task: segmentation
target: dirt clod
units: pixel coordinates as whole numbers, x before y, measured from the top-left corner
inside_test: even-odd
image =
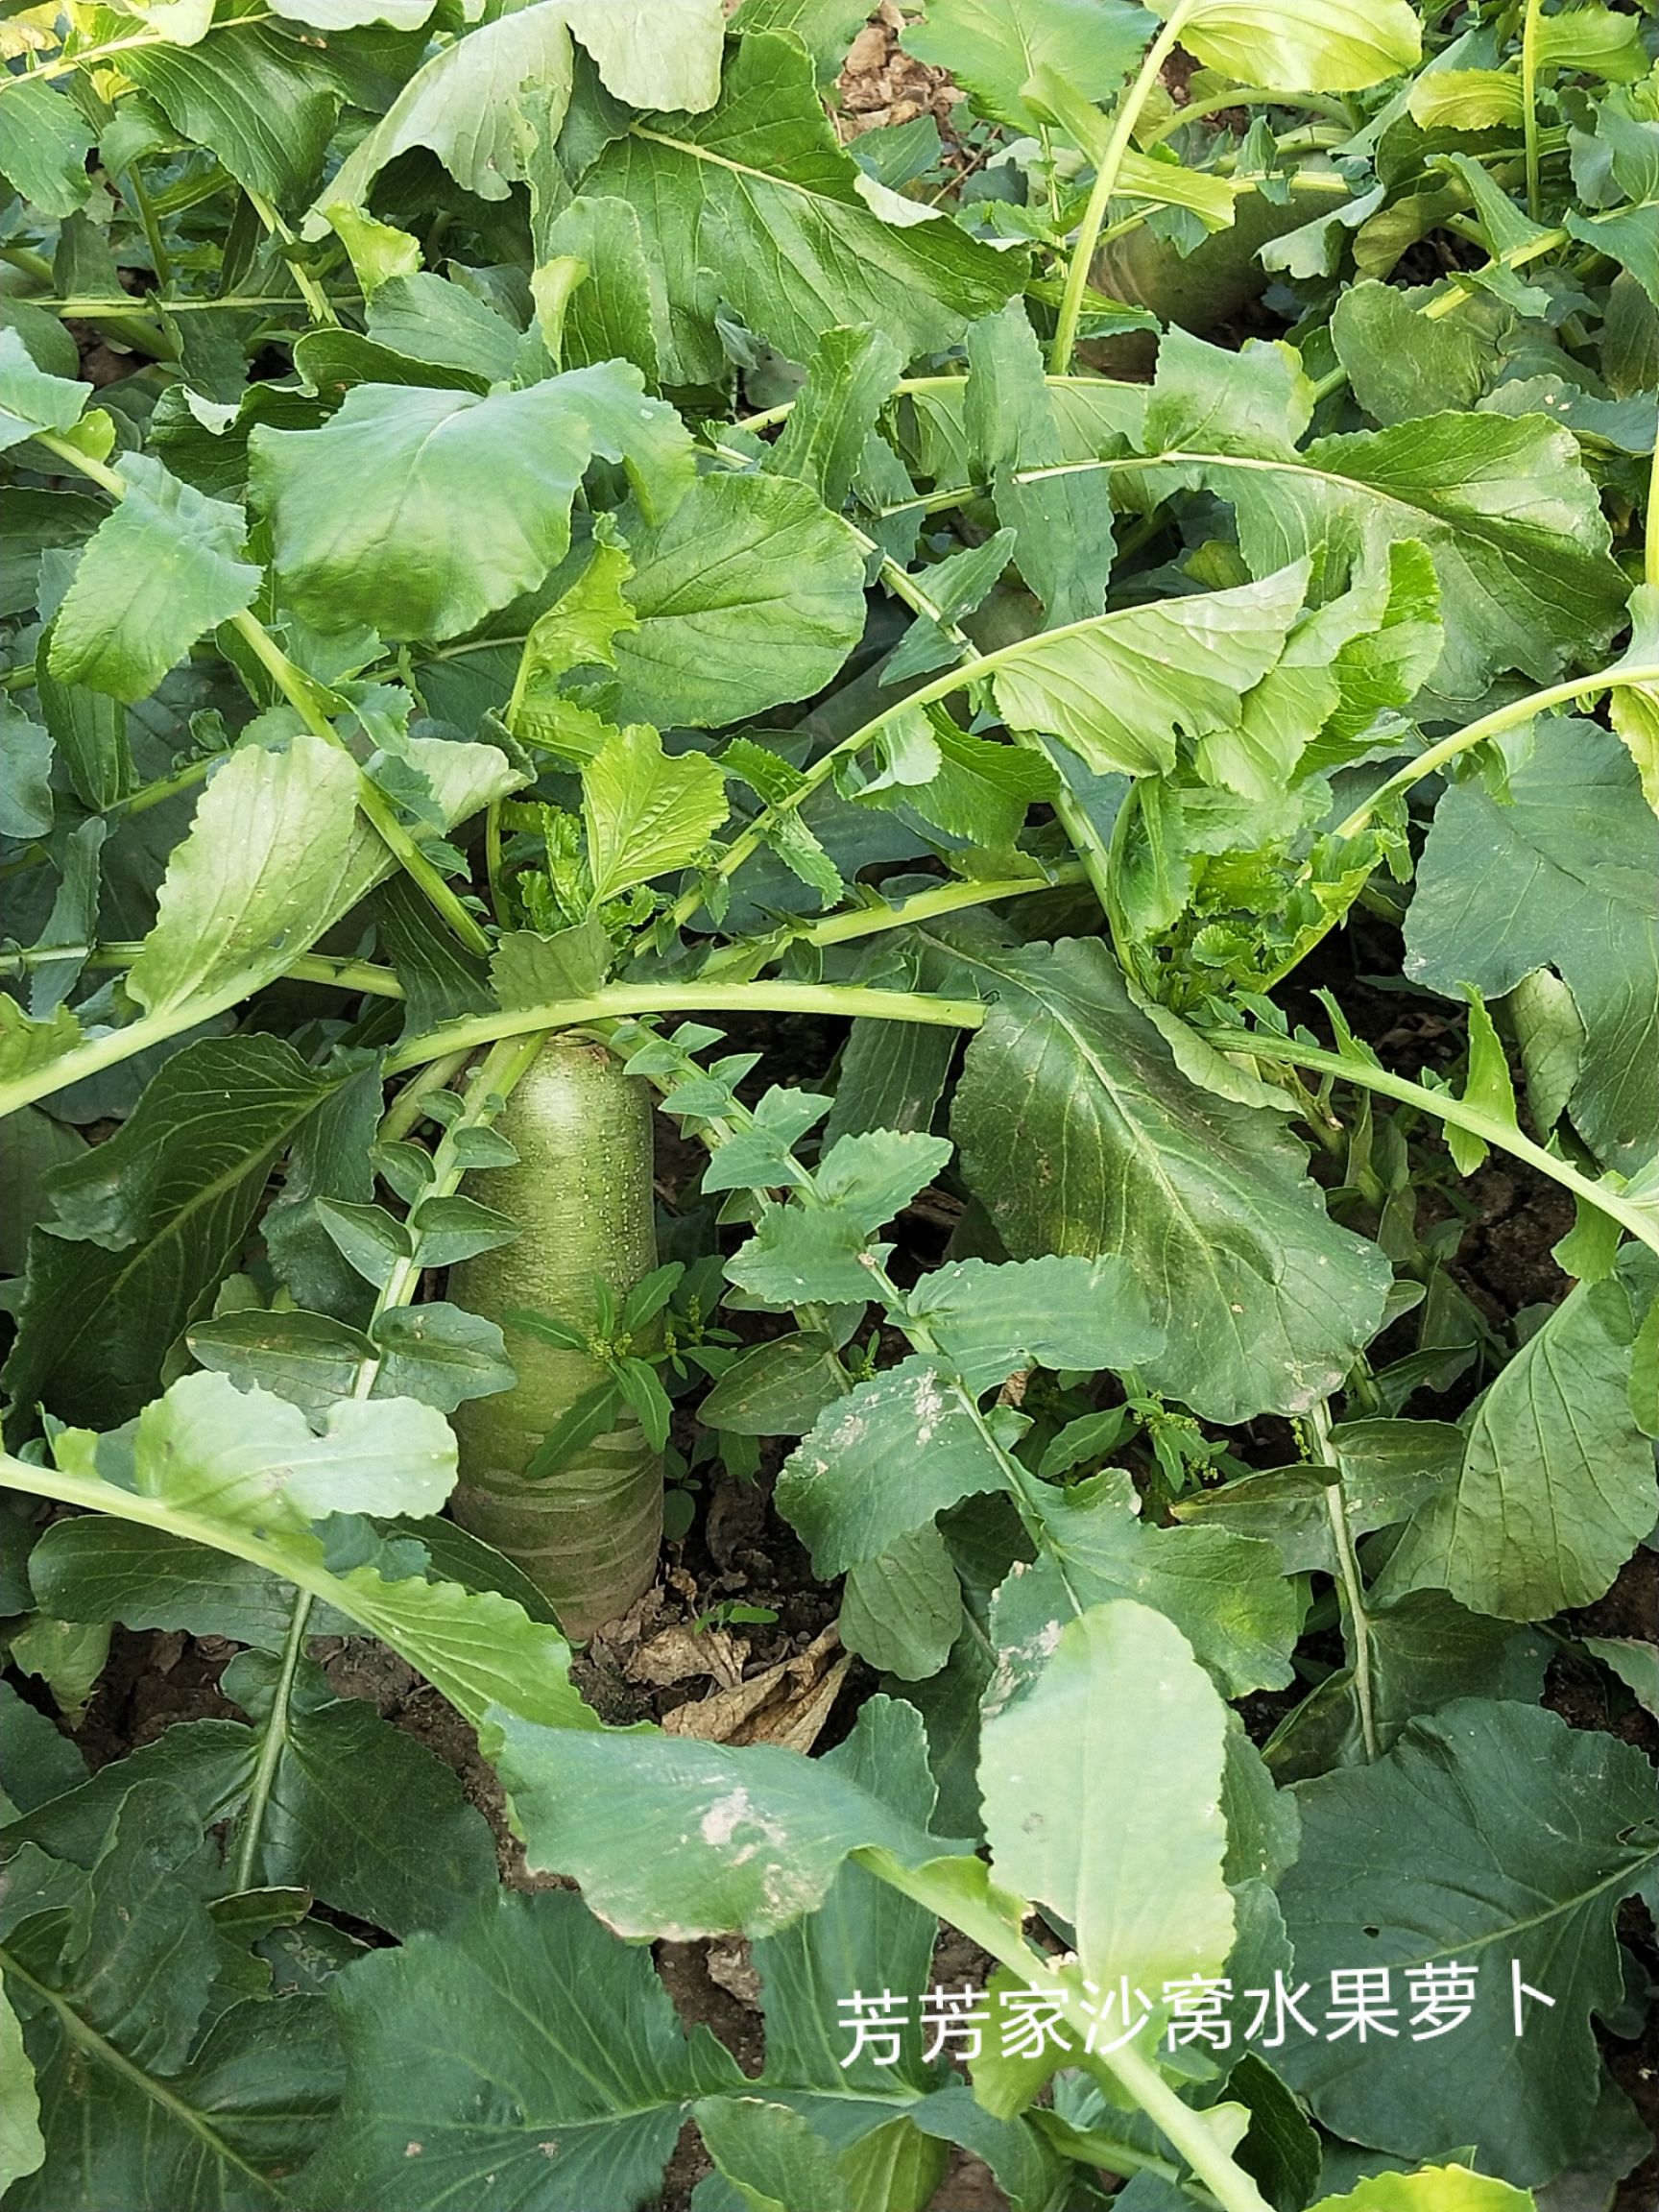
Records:
[[[964,97],[945,74],[908,56],[898,43],[905,18],[894,0],[886,0],[852,43],[836,85],[839,108],[835,118],[839,133],[845,142],[872,129],[899,126],[930,112],[945,133],[954,107]]]

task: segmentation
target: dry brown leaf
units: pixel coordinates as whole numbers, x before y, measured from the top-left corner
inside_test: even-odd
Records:
[[[689,1623],[678,1623],[661,1630],[628,1654],[623,1664],[627,1679],[660,1689],[707,1675],[726,1690],[740,1684],[750,1649],[748,1641],[718,1625],[699,1632]]]
[[[753,1962],[748,1939],[738,1934],[718,1936],[708,1942],[705,1955],[706,1969],[710,1980],[751,2011],[759,2012],[763,2008],[760,1977]]]
[[[707,1698],[689,1701],[664,1716],[661,1725],[667,1733],[735,1745],[767,1743],[806,1753],[821,1732],[851,1664],[850,1654],[837,1657],[839,1635],[832,1623],[804,1651]]]
[[[664,1618],[665,1610],[661,1587],[653,1585],[625,1613],[603,1624],[589,1641],[591,1647],[606,1646],[619,1656],[632,1647],[645,1641]]]
[[[866,25],[854,37],[848,51],[843,67],[845,77],[867,77],[885,67],[891,40],[887,32],[880,24],[871,23]]]

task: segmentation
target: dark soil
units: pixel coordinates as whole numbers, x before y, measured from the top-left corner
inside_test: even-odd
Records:
[[[219,1675],[240,1647],[219,1637],[195,1638],[178,1631],[130,1630],[116,1624],[112,1631],[108,1661],[78,1728],[71,1733],[93,1770],[156,1740],[174,1721],[246,1718],[219,1690]],[[13,1677],[25,1696],[39,1689],[30,1677]],[[41,1709],[52,1712],[50,1698],[40,1694]]]

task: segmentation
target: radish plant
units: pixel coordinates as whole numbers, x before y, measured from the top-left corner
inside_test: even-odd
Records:
[[[1659,31],[1637,6],[1524,0],[910,0],[872,21],[835,0],[541,0],[512,11],[420,0],[67,5],[8,12],[0,92],[0,820],[5,1444],[0,1489],[0,2202],[7,2212],[330,2212],[499,2203],[526,2212],[951,2212],[990,2176],[1013,2212],[1546,2212],[1650,2203],[1659,2111]],[[750,2016],[687,2004],[684,1948],[694,1946]]]
[[[662,1531],[662,1432],[651,1435],[589,1348],[590,1342],[616,1343],[623,1391],[639,1389],[630,1322],[648,1330],[651,1316],[629,1311],[634,1294],[654,1270],[651,1108],[645,1088],[601,1045],[562,1033],[545,1044],[495,1127],[514,1158],[478,1181],[518,1233],[512,1242],[464,1262],[451,1274],[451,1290],[469,1311],[517,1322],[513,1352],[517,1382],[510,1391],[477,1398],[456,1410],[460,1481],[451,1505],[456,1519],[525,1571],[553,1602],[563,1624],[577,1635],[622,1613],[655,1579]],[[524,1313],[516,1301],[535,1299],[537,1310]]]

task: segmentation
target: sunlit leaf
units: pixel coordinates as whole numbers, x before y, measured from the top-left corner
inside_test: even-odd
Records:
[[[488,613],[541,583],[568,549],[573,493],[595,452],[629,463],[647,513],[667,516],[690,481],[690,442],[672,410],[643,397],[637,371],[612,363],[517,390],[475,395],[369,384],[355,387],[327,425],[315,431],[255,430],[250,443],[253,493],[270,518],[276,570],[295,607],[325,629],[360,621],[391,637],[442,639],[473,627]]]
[[[1286,93],[1357,90],[1411,68],[1421,57],[1419,19],[1407,0],[1152,0],[1154,13],[1178,22],[1184,43],[1202,62],[1239,83]]]
[[[703,115],[647,115],[603,152],[580,180],[584,193],[624,198],[638,211],[647,260],[661,270],[671,319],[661,371],[673,384],[705,381],[721,373],[723,357],[713,329],[716,307],[728,301],[753,328],[793,358],[805,359],[825,328],[867,322],[886,331],[906,357],[950,344],[974,317],[998,307],[1020,284],[1019,256],[998,254],[943,219],[899,226],[871,211],[856,163],[841,148],[819,104],[810,60],[791,37],[756,32],[730,49],[719,103]]]

